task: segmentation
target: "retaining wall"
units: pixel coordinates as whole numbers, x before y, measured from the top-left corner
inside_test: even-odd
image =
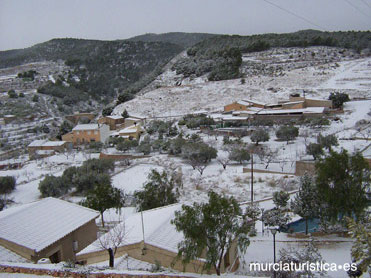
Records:
[[[28,267],[18,266],[0,265],[0,273],[17,273],[37,275],[48,275],[52,277],[62,277],[85,278],[193,278],[195,277],[177,275],[155,274],[139,274],[121,273],[97,272],[79,272],[76,270],[71,269],[57,270],[42,268],[38,268],[36,264],[34,268]]]

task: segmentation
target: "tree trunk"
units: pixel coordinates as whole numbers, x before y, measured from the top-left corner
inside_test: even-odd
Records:
[[[112,248],[108,248],[109,258],[109,267],[113,268],[114,266],[114,254]]]
[[[102,226],[105,227],[104,223],[103,212],[101,212],[101,214]]]

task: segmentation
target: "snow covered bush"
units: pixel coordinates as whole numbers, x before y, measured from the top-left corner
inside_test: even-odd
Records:
[[[314,277],[318,275],[323,275],[327,272],[323,271],[315,272],[308,268],[302,267],[302,265],[308,262],[309,264],[312,263],[316,264],[318,262],[324,262],[320,253],[318,249],[314,244],[313,239],[302,249],[295,249],[291,248],[287,249],[281,249],[279,253],[279,262],[282,262],[282,264],[289,264],[294,263],[295,271],[282,271],[276,272],[276,277],[286,278],[307,277]]]

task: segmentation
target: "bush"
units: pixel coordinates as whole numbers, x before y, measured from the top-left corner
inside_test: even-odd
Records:
[[[81,170],[85,171],[87,173],[89,172],[102,174],[107,173],[114,171],[115,167],[114,161],[110,159],[91,159],[84,161],[82,167],[81,165]]]
[[[232,146],[230,151],[229,154],[229,158],[230,160],[239,162],[241,164],[250,160],[250,154],[248,150],[244,146],[234,145],[236,146]]]
[[[38,188],[41,193],[42,198],[43,197],[59,197],[67,193],[69,189],[69,184],[64,182],[63,178],[61,177],[56,177],[49,175],[47,175],[39,184]]]
[[[124,103],[134,98],[133,94],[132,94],[129,92],[125,92],[123,93],[120,95],[119,95],[116,105],[118,105],[122,103]]]
[[[198,127],[205,126],[210,126],[215,125],[215,120],[205,115],[201,114],[202,115],[188,115],[183,118],[183,121],[186,126],[191,129],[200,128]]]
[[[134,193],[137,203],[137,207],[138,211],[142,210],[146,210],[158,207],[160,207],[175,203],[177,202],[178,193],[176,191],[177,186],[178,187],[182,185],[179,182],[166,172],[164,171],[161,173],[153,169],[148,176],[148,180],[144,187],[143,191],[137,191]]]
[[[159,136],[165,135],[171,137],[176,136],[178,133],[178,131],[173,121],[168,121],[154,120],[147,126],[146,130],[150,135],[157,133],[159,134]]]
[[[3,176],[5,177],[0,177],[0,194],[9,194],[15,189],[16,183],[16,179],[12,176]]]
[[[313,156],[314,160],[316,160],[321,157],[324,153],[323,150],[323,146],[321,144],[315,143],[310,143],[306,148],[306,153]]]
[[[102,114],[103,116],[107,116],[111,115],[112,111],[113,111],[114,107],[110,106],[111,107],[107,107],[102,110]]]
[[[348,94],[335,92],[336,93],[331,93],[329,97],[329,100],[332,100],[333,106],[335,108],[341,108],[343,107],[343,103],[346,102],[350,101],[349,95]]]
[[[12,89],[8,91],[8,97],[11,98],[18,98],[18,96],[14,90]]]
[[[282,126],[276,131],[276,135],[279,140],[286,140],[288,145],[289,141],[294,140],[299,134],[299,130],[297,127],[291,126]]]
[[[33,103],[34,102],[38,102],[39,100],[39,96],[38,95],[34,95],[32,98]]]
[[[101,142],[90,142],[88,146],[88,149],[93,152],[99,152],[101,151],[103,147],[103,143]]]
[[[117,142],[116,149],[119,151],[125,152],[129,150],[138,146],[138,141],[136,140],[123,140],[125,141],[120,141],[118,144]]]
[[[256,143],[257,146],[259,143],[260,142],[264,142],[268,141],[270,137],[269,138],[269,133],[263,129],[257,129],[252,133],[250,137],[251,141]]]
[[[152,149],[151,144],[148,142],[141,142],[137,148],[137,152],[143,153],[145,155],[151,154],[150,153]]]

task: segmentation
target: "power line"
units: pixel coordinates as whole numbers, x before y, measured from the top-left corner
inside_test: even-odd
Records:
[[[349,1],[347,0],[343,0],[346,2],[360,13],[365,16],[369,19],[370,19],[370,16],[366,14],[360,9],[355,5]]]
[[[262,0],[265,2],[271,5],[276,7],[277,8],[286,12],[304,21],[314,26],[323,30],[325,30],[327,29],[323,27],[303,17],[289,10],[267,0]]]

